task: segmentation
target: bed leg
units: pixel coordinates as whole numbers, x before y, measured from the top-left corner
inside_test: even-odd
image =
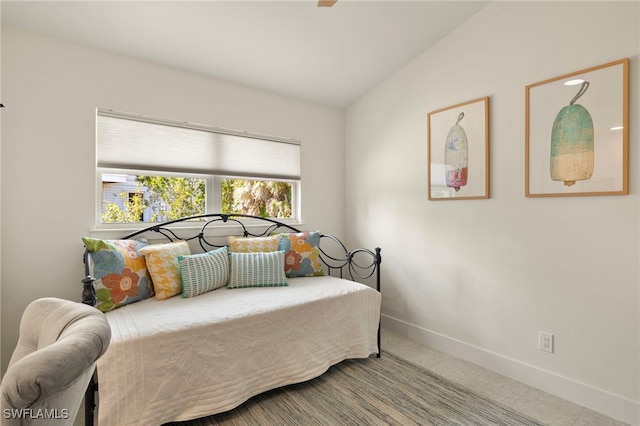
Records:
[[[85,408],[84,412],[85,418],[85,426],[94,426],[95,401],[95,393],[97,389],[97,383],[95,380],[95,373],[88,385],[87,389],[85,393]]]
[[[381,258],[381,248],[376,246],[375,251],[376,278],[376,290],[381,293],[381,273],[380,271],[382,259]],[[380,317],[377,337],[378,349],[377,358],[381,357],[382,350],[381,345],[381,317]]]

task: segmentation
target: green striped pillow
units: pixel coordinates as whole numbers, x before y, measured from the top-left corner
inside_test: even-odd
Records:
[[[255,252],[243,253],[229,252],[230,266],[230,276],[228,288],[259,287],[265,287],[288,286],[284,270],[284,265],[285,253],[281,251],[273,252]]]
[[[229,278],[229,260],[226,246],[206,253],[186,256],[179,256],[178,259],[182,284],[182,298],[194,297],[227,285]]]

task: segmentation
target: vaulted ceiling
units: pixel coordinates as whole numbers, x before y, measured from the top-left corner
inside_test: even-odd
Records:
[[[345,108],[431,46],[488,3],[484,1],[380,1],[340,0],[331,7],[317,7],[316,0],[279,1],[72,1],[23,1],[1,0],[1,24],[14,26],[121,54],[331,107]]]

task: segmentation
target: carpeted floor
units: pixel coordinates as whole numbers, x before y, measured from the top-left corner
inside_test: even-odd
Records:
[[[383,353],[383,357],[344,361],[332,367],[323,375],[310,381],[273,390],[257,396],[231,411],[192,421],[171,423],[172,426],[236,425],[266,426],[279,425],[463,425],[541,425],[538,422],[476,393],[391,354]]]

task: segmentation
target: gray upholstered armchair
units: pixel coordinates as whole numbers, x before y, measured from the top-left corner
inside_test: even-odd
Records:
[[[0,386],[2,411],[1,416],[2,425],[73,425],[86,389],[94,371],[96,361],[107,349],[111,336],[111,330],[104,314],[92,307],[80,303],[54,298],[44,298],[33,301],[25,310],[20,324],[20,337]]]

